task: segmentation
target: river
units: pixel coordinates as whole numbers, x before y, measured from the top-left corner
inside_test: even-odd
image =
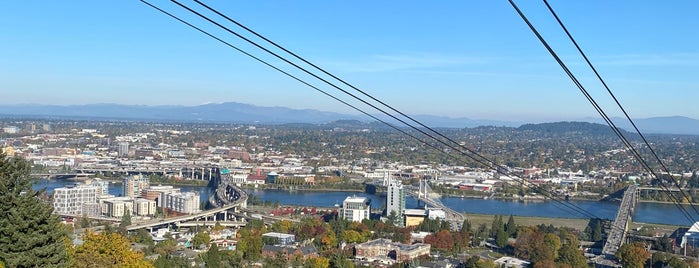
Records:
[[[588,218],[556,202],[548,201],[532,201],[524,202],[507,200],[487,199],[464,199],[456,197],[443,197],[441,202],[451,208],[465,213],[510,215],[561,218]],[[380,208],[385,206],[385,197],[365,193],[353,192],[338,192],[290,191],[249,189],[248,193],[256,196],[262,201],[277,201],[281,204],[323,207],[331,207],[342,202],[347,196],[355,195],[371,198],[373,208]],[[633,218],[634,222],[653,223],[673,225],[691,225],[674,204],[649,203],[638,203]],[[570,203],[600,218],[613,219],[618,209],[619,202],[579,201],[575,200]],[[36,190],[45,188],[49,194],[56,188],[74,184],[76,182],[65,180],[51,180],[41,179],[33,186]],[[201,201],[206,202],[214,190],[203,186],[175,186],[184,191],[194,191],[199,192]],[[121,183],[109,183],[109,193],[120,197],[122,189]],[[406,197],[406,208],[413,208],[417,206],[417,200],[411,197]],[[688,211],[693,211],[688,206]]]

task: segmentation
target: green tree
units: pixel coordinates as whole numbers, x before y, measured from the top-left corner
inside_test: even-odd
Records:
[[[223,267],[222,266],[222,262],[221,253],[218,248],[217,244],[214,243],[205,255],[205,259],[206,267],[215,268]]]
[[[552,233],[548,233],[544,235],[544,237],[543,241],[545,246],[551,251],[553,258],[554,259],[558,258],[559,250],[560,250],[562,245],[559,236],[556,235]]]
[[[80,216],[79,223],[79,224],[81,228],[85,228],[90,227],[91,223],[91,221],[89,217],[87,215],[83,214],[81,218]]]
[[[144,244],[146,245],[153,246],[154,242],[150,233],[145,229],[139,229],[129,235],[129,239],[131,242]]]
[[[118,230],[121,234],[126,235],[127,233],[127,227],[131,225],[131,214],[129,210],[127,209],[125,209],[124,213],[121,220],[119,224]]]
[[[509,237],[513,237],[516,235],[517,227],[514,220],[513,215],[510,215],[508,221],[505,226],[505,230],[507,233]]]
[[[66,247],[68,239],[66,230],[61,224],[58,216],[52,214],[53,210],[51,205],[38,198],[44,191],[33,191],[32,186],[32,181],[29,176],[30,166],[28,162],[18,157],[8,158],[0,149],[0,214],[0,263],[4,263],[8,267],[58,267],[65,266],[67,259]]]
[[[471,220],[465,219],[462,224],[461,232],[464,233],[471,233],[472,229],[472,225],[470,221]]]
[[[659,240],[655,241],[655,247],[656,247],[658,251],[667,252],[669,252],[671,249],[671,242],[667,234],[665,234],[661,237],[657,239]]]
[[[177,257],[160,255],[154,262],[153,265],[157,268],[161,268],[182,267],[189,267],[190,265],[188,259],[184,257]]]
[[[618,250],[615,255],[620,261],[624,267],[635,268],[643,268],[646,261],[650,256],[650,252],[647,251],[644,244],[640,242],[635,242],[622,245]]]
[[[243,258],[247,260],[256,261],[260,258],[263,242],[261,236],[258,232],[254,232],[246,227],[240,230],[241,236],[237,245],[237,249],[243,253]]]
[[[170,254],[178,249],[176,240],[168,234],[167,236],[166,234],[166,240],[159,242],[154,248],[154,252],[161,255],[165,256]]]
[[[566,244],[561,247],[557,261],[556,263],[569,265],[569,267],[576,268],[584,268],[588,267],[586,258],[579,249],[568,244]]]
[[[196,249],[200,248],[201,245],[208,246],[211,240],[210,236],[207,232],[201,231],[194,236],[191,241],[191,246]]]
[[[498,247],[502,248],[508,245],[508,236],[503,227],[500,227],[497,231],[495,237],[495,241],[498,246]]]

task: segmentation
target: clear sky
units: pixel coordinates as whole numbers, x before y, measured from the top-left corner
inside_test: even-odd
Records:
[[[480,0],[476,1],[205,1],[210,5],[406,113],[518,121],[571,120],[598,115],[505,0]],[[239,102],[265,106],[282,106],[348,113],[352,111],[333,100],[205,36],[137,1],[0,1],[0,104],[75,104],[108,103],[148,105],[196,105],[214,102]],[[633,117],[639,118],[677,115],[699,118],[699,32],[699,1],[574,1],[552,0],[551,4]],[[611,115],[619,115],[601,86],[594,78],[541,1],[518,0],[520,7]],[[240,40],[195,17],[168,1],[154,0],[155,4],[182,17],[243,48],[288,70],[293,70]],[[339,96],[343,95],[325,85],[302,75],[309,81]]]

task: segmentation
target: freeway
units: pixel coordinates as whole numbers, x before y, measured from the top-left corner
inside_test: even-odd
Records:
[[[138,222],[126,227],[130,231],[139,229],[171,224],[177,224],[182,222],[205,218],[209,216],[213,216],[219,213],[233,209],[237,207],[245,207],[248,198],[247,193],[241,189],[232,185],[222,184],[226,189],[226,193],[224,194],[219,191],[222,187],[217,188],[216,194],[220,200],[226,200],[223,205],[212,209],[202,211],[198,213],[170,218],[164,219],[156,219],[145,222]]]
[[[598,258],[596,262],[599,266],[614,267],[618,266],[613,262],[615,253],[624,244],[629,224],[632,217],[636,202],[637,185],[631,185],[625,190],[623,198],[614,221],[611,226],[610,231],[602,251],[603,255]]]

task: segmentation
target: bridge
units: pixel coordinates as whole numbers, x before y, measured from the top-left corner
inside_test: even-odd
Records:
[[[217,178],[220,171],[218,166],[212,165],[196,165],[191,167],[171,166],[145,167],[139,166],[102,167],[104,168],[93,167],[89,168],[83,167],[73,169],[70,173],[66,172],[44,173],[32,173],[31,177],[43,177],[61,179],[76,177],[80,178],[97,175],[119,174],[124,175],[150,174],[167,175],[176,175],[180,177],[185,178],[204,180],[211,180]]]
[[[632,219],[634,209],[637,202],[637,195],[638,187],[635,185],[630,185],[625,191],[619,208],[614,221],[611,226],[608,236],[602,251],[603,255],[597,259],[596,264],[607,267],[618,267],[614,261],[616,252],[625,242],[629,224]]]
[[[431,191],[427,181],[421,180],[418,188],[416,192],[415,187],[406,187],[406,194],[415,198],[431,207],[442,209],[446,213],[446,218],[451,224],[452,228],[456,228],[459,229],[465,220],[465,216],[461,213],[452,209],[445,205],[441,203],[438,199],[434,199],[430,197]]]
[[[236,215],[237,209],[246,207],[248,197],[246,192],[224,180],[218,186],[214,194],[209,201],[209,206],[213,208],[193,214],[180,216],[164,219],[155,219],[145,222],[137,222],[127,227],[127,231],[131,231],[143,228],[152,228],[158,226],[171,225],[182,226],[183,222],[195,221],[194,226],[198,220],[200,222],[216,221],[222,218],[222,222],[226,222],[230,220],[228,216],[240,217],[240,215]]]
[[[461,213],[452,209],[441,203],[438,198],[439,194],[432,192],[431,188],[427,180],[420,180],[419,187],[409,186],[404,186],[405,192],[406,194],[431,207],[441,209],[445,212],[447,221],[451,223],[452,228],[459,229],[466,217]],[[388,184],[388,173],[384,178],[375,180],[369,184],[379,187],[379,186],[386,187]]]

